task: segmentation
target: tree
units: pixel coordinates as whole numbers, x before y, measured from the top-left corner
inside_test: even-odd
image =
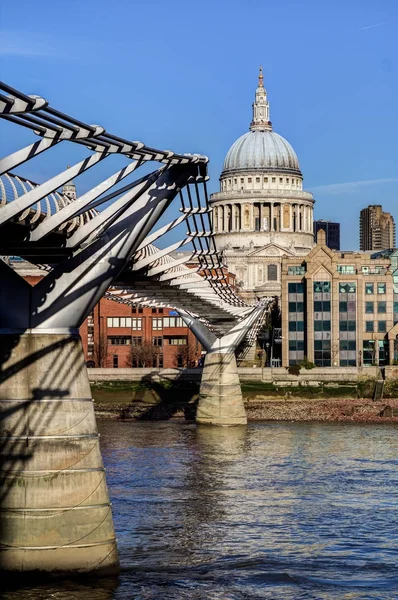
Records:
[[[144,341],[140,344],[134,345],[136,344],[131,345],[126,362],[126,366],[130,367],[137,366],[142,368],[145,367],[152,367],[154,362],[160,354],[161,348],[147,341]]]
[[[94,341],[93,352],[93,356],[96,366],[100,368],[106,367],[107,365],[109,354],[108,342],[107,338],[104,334],[100,334],[100,336]]]
[[[189,367],[194,366],[197,358],[194,346],[188,342],[187,344],[178,346],[176,348],[174,360],[175,367]]]
[[[335,343],[331,343],[331,365],[334,366],[338,366],[337,363],[339,356],[339,342],[333,342]]]

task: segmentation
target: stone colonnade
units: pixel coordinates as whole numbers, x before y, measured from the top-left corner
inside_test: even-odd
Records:
[[[247,203],[229,202],[213,206],[213,228],[215,233],[225,233],[247,231],[253,231],[276,232],[282,231],[308,233],[313,234],[313,206],[301,203],[275,202],[261,202]]]

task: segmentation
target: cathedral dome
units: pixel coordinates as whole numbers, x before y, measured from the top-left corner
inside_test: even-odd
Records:
[[[248,132],[235,141],[229,150],[224,161],[223,174],[227,172],[243,170],[253,170],[287,172],[301,176],[299,164],[297,156],[291,145],[281,136],[269,129],[260,130],[256,129]]]
[[[291,145],[281,136],[272,130],[272,124],[270,120],[270,109],[265,88],[264,89],[262,67],[260,71],[258,84],[253,105],[253,119],[250,125],[250,131],[236,140],[227,153],[224,163],[222,176],[232,172],[258,170],[263,171],[288,173],[302,177],[297,156]]]

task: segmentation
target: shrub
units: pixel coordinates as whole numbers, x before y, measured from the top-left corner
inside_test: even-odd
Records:
[[[292,375],[299,376],[301,368],[301,366],[300,364],[297,364],[287,367],[288,372]]]
[[[307,370],[311,370],[311,369],[315,368],[316,365],[311,361],[309,361],[307,357],[303,357],[305,358],[303,360],[299,362],[299,365]]]
[[[384,392],[384,396],[390,398],[398,398],[398,379],[390,379],[392,380],[387,380],[385,381]]]
[[[357,388],[358,397],[363,398],[372,398],[373,396],[376,382],[375,378],[362,377],[358,379]]]

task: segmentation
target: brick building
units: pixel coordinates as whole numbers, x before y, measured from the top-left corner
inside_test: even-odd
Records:
[[[139,367],[144,366],[151,367],[168,368],[188,366],[197,366],[201,356],[201,346],[176,311],[166,308],[152,308],[136,306],[132,307],[103,297],[80,328],[83,347],[88,366],[114,367]]]

